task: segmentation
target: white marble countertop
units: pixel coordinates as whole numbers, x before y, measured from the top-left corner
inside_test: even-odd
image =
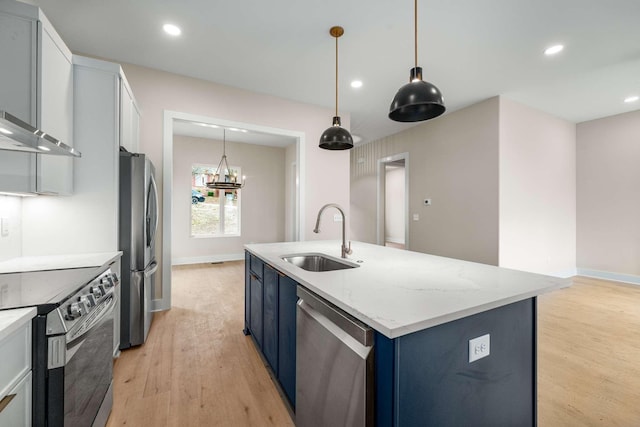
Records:
[[[481,264],[385,247],[359,242],[352,242],[353,253],[347,257],[349,261],[358,263],[361,267],[327,272],[313,272],[304,270],[281,259],[282,256],[300,253],[321,253],[340,258],[340,241],[309,241],[245,245],[246,249],[301,284],[389,338],[394,338],[525,299],[570,285],[572,279],[564,279]]]
[[[25,323],[29,321],[36,316],[37,310],[34,306],[28,308],[24,308],[9,310],[4,310],[0,311],[0,341],[7,337]]]
[[[122,251],[116,251],[112,252],[106,252],[79,254],[44,256],[35,256],[14,258],[0,262],[0,273],[12,273],[34,271],[53,270],[70,268],[101,267],[111,263],[122,255]]]

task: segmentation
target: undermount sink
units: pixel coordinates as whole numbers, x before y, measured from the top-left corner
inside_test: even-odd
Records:
[[[337,270],[348,269],[359,267],[359,265],[322,254],[318,253],[310,253],[306,254],[298,254],[283,256],[282,259],[296,266],[308,271],[319,272],[333,271]]]

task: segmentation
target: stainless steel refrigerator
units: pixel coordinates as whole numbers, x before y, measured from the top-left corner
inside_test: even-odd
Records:
[[[158,227],[158,195],[154,176],[155,168],[145,154],[125,152],[120,152],[119,247],[123,253],[121,267],[121,303],[120,348],[124,349],[143,344],[146,340],[153,317],[152,306],[156,273],[158,267],[155,252]]]

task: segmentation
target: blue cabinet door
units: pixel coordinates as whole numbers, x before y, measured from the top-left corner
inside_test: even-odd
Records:
[[[296,292],[297,282],[286,276],[279,276],[278,313],[278,363],[279,369],[278,374],[278,378],[282,387],[292,406],[295,410],[296,374],[296,311],[297,297]]]
[[[268,265],[265,264],[263,278],[263,311],[263,352],[269,364],[277,377],[278,373],[278,279],[279,277],[278,272]]]
[[[259,347],[262,348],[263,336],[263,283],[252,273],[250,277],[250,327],[251,333]]]

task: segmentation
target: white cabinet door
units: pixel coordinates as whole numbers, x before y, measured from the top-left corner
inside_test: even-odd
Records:
[[[32,374],[30,370],[11,391],[10,390],[3,400],[5,403],[0,402],[0,427],[31,426],[32,398]]]
[[[124,79],[121,79],[120,113],[120,144],[130,152],[139,152],[139,112],[135,103],[133,95],[128,85]]]
[[[37,123],[35,103],[36,97],[36,67],[37,25],[36,21],[5,14],[0,12],[0,77],[0,109],[10,113],[35,127]],[[20,152],[0,151],[0,191],[15,192],[32,192],[36,191],[35,182],[35,154]]]
[[[39,43],[38,49],[39,65],[38,71],[40,84],[38,88],[38,127],[49,133],[69,146],[73,146],[73,66],[71,53],[48,23],[38,21]],[[55,156],[43,154],[37,154],[37,189],[38,193],[71,194],[73,190],[73,158],[64,156]]]

